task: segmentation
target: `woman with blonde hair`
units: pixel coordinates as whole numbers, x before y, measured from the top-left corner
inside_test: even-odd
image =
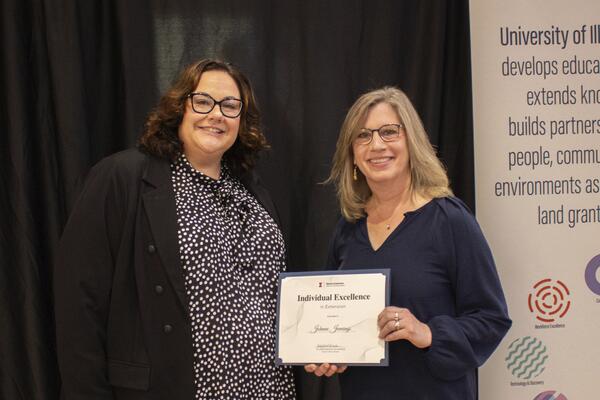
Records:
[[[361,96],[350,109],[341,128],[329,182],[335,182],[343,217],[336,227],[329,251],[329,266],[340,269],[391,268],[391,304],[378,315],[379,337],[389,343],[390,367],[350,367],[340,378],[343,399],[444,399],[469,400],[477,398],[477,369],[492,353],[511,325],[503,293],[491,252],[475,219],[463,202],[453,196],[445,170],[429,141],[420,119],[410,101],[402,91],[393,87],[384,87]],[[308,372],[328,376],[345,371],[347,367],[330,364],[312,365],[304,367]]]

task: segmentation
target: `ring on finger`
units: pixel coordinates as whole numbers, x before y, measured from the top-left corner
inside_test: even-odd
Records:
[[[400,324],[398,320],[397,319],[394,325],[394,330],[396,330],[396,331],[400,329]]]
[[[395,312],[394,321],[398,322],[399,320],[399,316],[398,312]]]

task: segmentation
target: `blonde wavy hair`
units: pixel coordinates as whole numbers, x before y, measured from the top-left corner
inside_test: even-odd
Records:
[[[372,193],[363,175],[358,173],[357,180],[353,180],[354,158],[352,143],[357,134],[362,127],[371,108],[380,103],[384,102],[390,105],[395,110],[403,124],[406,133],[411,179],[410,194],[430,198],[444,197],[452,195],[446,171],[429,140],[420,118],[407,96],[400,89],[393,87],[385,87],[365,93],[360,96],[350,108],[342,125],[337,142],[331,173],[326,182],[335,184],[342,214],[346,220],[353,222],[365,216],[365,206]]]

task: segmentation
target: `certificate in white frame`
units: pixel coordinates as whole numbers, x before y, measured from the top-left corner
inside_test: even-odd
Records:
[[[390,269],[333,270],[331,271],[281,273],[279,279],[277,318],[276,364],[293,365],[303,365],[311,363],[332,363],[348,365],[377,366],[388,366],[388,344],[378,337],[377,315],[389,304],[390,288]]]

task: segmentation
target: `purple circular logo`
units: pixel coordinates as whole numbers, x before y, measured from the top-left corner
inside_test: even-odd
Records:
[[[600,283],[596,277],[596,273],[600,267],[600,254],[591,259],[586,268],[585,273],[585,280],[587,285],[591,291],[600,296]]]
[[[546,391],[537,395],[533,400],[568,400],[566,396],[563,394],[550,390],[552,391]]]

